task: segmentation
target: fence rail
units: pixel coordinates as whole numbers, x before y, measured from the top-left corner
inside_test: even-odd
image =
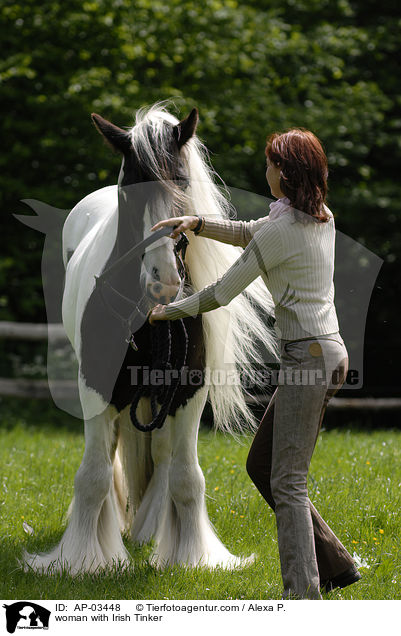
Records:
[[[61,399],[63,398],[67,399],[76,396],[77,392],[75,381],[61,380],[55,381],[51,383],[51,392],[48,381],[44,379],[12,378],[0,378],[0,395],[11,397],[15,397],[41,399],[48,399],[52,397]]]
[[[344,398],[334,397],[330,399],[327,407],[328,409],[351,410],[370,410],[374,411],[383,410],[401,410],[401,398]],[[251,403],[263,405],[266,401],[266,396],[254,396],[247,399]]]
[[[0,378],[0,395],[12,397],[43,399],[54,397],[70,398],[77,394],[75,381],[65,380],[52,381],[50,390],[48,381],[44,379],[10,378]],[[50,334],[52,339],[61,343],[68,341],[62,324],[17,323],[5,321],[0,321],[0,339],[11,340],[46,341]],[[329,409],[364,411],[378,411],[401,410],[401,398],[345,398],[333,397],[328,404]],[[249,398],[249,403],[261,403],[266,402],[266,398],[257,396]]]
[[[35,323],[18,323],[6,321],[0,321],[0,339],[26,340],[35,341],[46,341],[49,335],[57,340],[61,342],[66,342],[67,340],[63,325],[58,323],[43,324]]]

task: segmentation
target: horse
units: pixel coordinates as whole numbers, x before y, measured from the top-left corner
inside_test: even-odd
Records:
[[[166,235],[128,259],[131,248],[152,236],[151,227],[163,218],[199,212],[219,218],[230,218],[233,209],[211,166],[206,149],[196,133],[199,116],[196,108],[180,121],[161,103],[137,110],[135,125],[124,130],[94,112],[91,120],[109,146],[123,156],[117,184],[90,193],[70,211],[63,228],[63,252],[65,279],[62,308],[63,324],[78,360],[78,387],[84,422],[85,451],[74,481],[74,496],[70,506],[67,526],[59,543],[47,553],[23,554],[23,568],[47,574],[66,570],[72,575],[115,567],[132,567],[131,557],[122,539],[129,534],[133,542],[152,544],[151,563],[158,567],[177,565],[234,568],[248,563],[250,557],[234,556],[221,542],[208,517],[205,501],[205,480],[197,456],[198,429],[206,400],[210,400],[216,428],[234,435],[245,428],[255,428],[256,423],[240,382],[205,382],[205,374],[247,367],[262,360],[257,343],[263,342],[274,354],[277,342],[265,318],[272,313],[272,300],[260,277],[228,305],[202,315],[184,317],[179,332],[170,332],[170,354],[186,341],[186,379],[193,373],[194,382],[180,381],[166,411],[162,426],[150,428],[156,410],[163,407],[144,392],[136,395],[151,364],[152,339],[156,332],[146,319],[149,308],[198,291],[219,278],[238,258],[241,248],[189,234],[185,259],[173,239]],[[133,426],[133,418],[138,419],[139,429]]]

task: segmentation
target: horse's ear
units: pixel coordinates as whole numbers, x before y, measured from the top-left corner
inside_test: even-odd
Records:
[[[131,141],[128,133],[122,129],[116,126],[96,113],[92,113],[91,116],[94,123],[99,132],[101,133],[105,140],[111,148],[125,154],[131,147]]]
[[[198,111],[195,107],[188,116],[180,122],[174,128],[174,136],[176,140],[179,150],[183,147],[186,142],[194,135],[198,122],[199,116]]]

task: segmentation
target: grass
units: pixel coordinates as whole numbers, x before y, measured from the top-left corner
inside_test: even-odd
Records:
[[[82,457],[84,444],[80,423],[62,412],[38,402],[27,403],[1,400],[0,405],[1,420],[0,441],[0,598],[70,599],[279,599],[282,593],[274,516],[246,475],[245,462],[251,438],[245,436],[241,443],[205,428],[200,431],[198,450],[201,465],[206,478],[208,511],[220,537],[233,554],[257,554],[254,565],[234,572],[178,567],[157,571],[149,564],[150,546],[133,546],[127,541],[134,563],[134,572],[112,572],[86,575],[73,579],[64,574],[49,577],[23,572],[17,568],[17,559],[23,550],[45,550],[58,541],[63,531],[65,515],[73,493],[73,479]],[[361,565],[362,579],[355,585],[325,595],[326,599],[401,599],[401,559],[399,533],[399,512],[401,508],[401,430],[365,430],[353,428],[322,431],[312,462],[309,484],[310,497],[326,520]]]

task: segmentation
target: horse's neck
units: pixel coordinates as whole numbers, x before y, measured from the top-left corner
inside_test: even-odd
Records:
[[[116,252],[118,256],[122,256],[124,254],[132,247],[143,238],[143,225],[136,224],[135,228],[133,222],[134,206],[132,201],[123,201],[119,196],[118,215],[118,226],[116,240]]]
[[[119,213],[118,222],[118,227],[116,239],[116,255],[119,257],[123,255],[137,242],[142,239],[140,237],[135,240],[129,221],[124,214],[124,216]]]

